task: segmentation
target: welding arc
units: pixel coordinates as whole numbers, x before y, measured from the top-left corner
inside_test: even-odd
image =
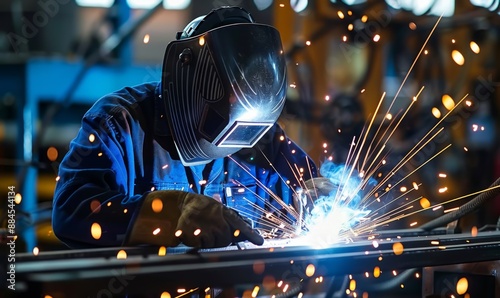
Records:
[[[466,203],[459,207],[459,209],[444,215],[422,225],[420,228],[424,230],[431,230],[435,228],[443,226],[468,214],[480,208],[485,202],[494,198],[500,194],[500,188],[497,187],[500,186],[500,178],[499,178],[490,186],[491,190],[481,193],[470,201]]]

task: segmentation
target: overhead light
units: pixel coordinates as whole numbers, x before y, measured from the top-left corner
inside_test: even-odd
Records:
[[[409,11],[418,16],[422,15],[428,12],[427,15],[441,16],[446,17],[452,16],[454,14],[455,4],[455,0],[421,0],[417,1],[411,0],[386,0],[386,3],[391,7],[398,10],[401,9]]]
[[[298,13],[302,12],[307,8],[308,4],[308,0],[290,0],[290,4],[293,10]]]
[[[80,6],[87,7],[110,7],[114,2],[114,0],[76,0],[76,4]]]
[[[262,11],[268,8],[272,5],[273,1],[274,0],[254,0],[254,3],[258,10]]]
[[[498,8],[500,0],[470,0],[471,4],[477,7],[482,7],[487,9],[491,11],[495,11]]]

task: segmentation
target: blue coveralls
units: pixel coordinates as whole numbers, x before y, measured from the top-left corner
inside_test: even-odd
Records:
[[[252,202],[263,208],[269,208],[259,197],[263,197],[268,204],[276,204],[256,180],[274,192],[287,203],[291,203],[292,189],[298,186],[296,169],[303,169],[303,180],[316,176],[316,168],[313,162],[296,144],[289,140],[277,123],[253,148],[242,150],[232,156],[215,160],[207,165],[184,167],[178,158],[168,126],[159,81],[119,90],[98,100],[83,117],[81,128],[60,165],[58,181],[56,185],[53,208],[53,228],[55,235],[69,246],[74,247],[120,246],[132,226],[134,215],[147,193],[157,190],[180,190],[205,194],[210,197],[220,197],[223,203],[255,221],[262,215],[261,209],[254,206]],[[103,235],[97,240],[91,236],[92,223],[99,223]],[[206,184],[199,184],[200,180],[205,180]]]

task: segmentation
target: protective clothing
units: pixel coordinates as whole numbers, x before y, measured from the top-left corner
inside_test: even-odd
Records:
[[[313,162],[295,143],[288,139],[279,125],[275,124],[253,148],[244,149],[228,157],[216,159],[207,165],[185,167],[179,159],[167,121],[164,121],[166,112],[161,95],[161,83],[155,82],[121,89],[98,100],[83,117],[81,128],[60,165],[53,203],[53,230],[56,236],[72,247],[120,246],[134,226],[140,208],[149,193],[160,190],[175,190],[202,194],[211,198],[219,198],[224,205],[257,222],[265,210],[278,205],[269,195],[265,188],[277,194],[287,204],[292,204],[292,190],[299,186],[297,179],[310,179],[309,171],[316,177],[316,169]],[[304,169],[302,177],[296,176],[295,166]]]
[[[162,79],[162,92],[169,124],[179,156],[184,165],[200,165],[236,152],[241,149],[253,147],[259,140],[274,124],[280,115],[284,106],[287,86],[286,64],[279,32],[271,26],[254,23],[249,13],[237,7],[223,7],[191,22],[182,33],[178,34],[179,39],[168,43],[164,57]]]
[[[125,244],[140,244],[145,243],[170,246],[176,246],[181,243],[193,247],[213,248],[227,246],[232,243],[247,240],[258,245],[263,244],[263,238],[235,211],[223,205],[215,199],[202,195],[179,191],[166,190],[152,192],[147,195],[138,214],[135,224]]]

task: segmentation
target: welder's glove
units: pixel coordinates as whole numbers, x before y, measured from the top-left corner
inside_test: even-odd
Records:
[[[311,212],[314,207],[314,202],[318,199],[323,196],[328,196],[332,194],[337,188],[328,178],[322,177],[317,177],[305,181],[301,188],[293,196],[293,202],[294,206],[298,213],[304,216],[311,213]]]
[[[235,211],[225,206],[218,201],[207,196],[175,190],[154,191],[147,195],[137,215],[126,244],[150,244],[168,246],[176,246],[181,243],[187,246],[202,248],[224,247],[232,243],[247,240],[257,245],[263,245],[263,237],[255,230]]]

